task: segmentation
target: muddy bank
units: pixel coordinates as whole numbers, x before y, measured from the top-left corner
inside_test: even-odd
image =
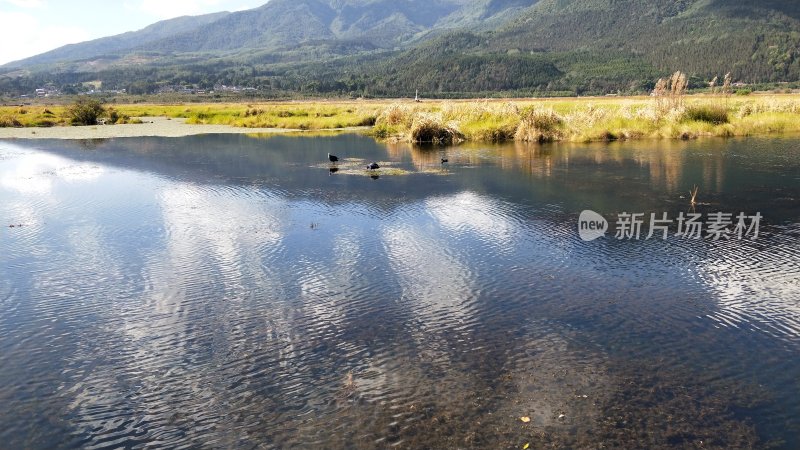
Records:
[[[163,117],[142,117],[143,124],[102,125],[92,126],[58,127],[44,128],[0,128],[0,139],[95,139],[133,137],[180,137],[205,134],[256,134],[296,132],[301,130],[270,128],[242,128],[223,125],[198,125],[186,124],[184,119],[171,119]]]

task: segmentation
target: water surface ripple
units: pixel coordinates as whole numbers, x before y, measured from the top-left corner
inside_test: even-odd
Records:
[[[609,448],[797,448],[800,444],[800,238],[800,143],[794,138],[546,146],[520,145],[418,148],[345,135],[309,137],[208,136],[77,141],[0,141],[0,396],[0,441],[9,448],[446,448],[595,447],[598,442]],[[765,217],[758,240],[724,241],[670,239],[581,241],[576,230],[579,212],[590,208],[613,220],[619,212],[689,212],[686,190],[694,184],[701,186],[701,212],[760,213]],[[362,160],[387,161],[411,175],[370,177],[329,172],[324,158],[327,152]]]

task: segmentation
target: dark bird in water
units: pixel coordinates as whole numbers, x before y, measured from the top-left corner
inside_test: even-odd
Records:
[[[373,162],[367,166],[368,171],[369,170],[376,170],[380,168],[380,167],[377,163]]]
[[[330,167],[329,170],[330,174],[336,174],[340,169],[336,167]]]
[[[339,160],[340,159],[336,156],[329,153],[328,152],[328,157],[331,163],[332,162],[338,162]]]
[[[441,161],[442,164],[448,163],[450,161],[446,158],[442,158]]]

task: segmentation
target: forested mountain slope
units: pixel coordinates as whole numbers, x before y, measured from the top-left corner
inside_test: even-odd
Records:
[[[492,92],[569,94],[646,91],[658,77],[678,69],[687,72],[696,87],[715,76],[731,72],[735,81],[750,83],[800,81],[800,3],[793,0],[544,0],[272,0],[260,7],[247,11],[165,21],[137,32],[66,47],[0,69],[0,92],[22,92],[38,84],[73,85],[97,79],[110,88],[133,88],[138,92],[152,92],[165,85],[189,84],[209,88],[218,83],[256,87],[272,96],[297,94],[405,96],[419,88],[427,95],[481,95]]]

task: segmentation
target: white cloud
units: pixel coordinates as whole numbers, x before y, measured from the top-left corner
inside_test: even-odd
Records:
[[[55,26],[42,24],[34,15],[21,12],[8,12],[0,11],[0,38],[5,44],[0,49],[0,64],[32,56],[67,44],[80,42],[90,39],[90,34],[82,28],[71,26]]]
[[[0,4],[6,3],[20,8],[40,8],[46,5],[43,0],[0,0]]]

